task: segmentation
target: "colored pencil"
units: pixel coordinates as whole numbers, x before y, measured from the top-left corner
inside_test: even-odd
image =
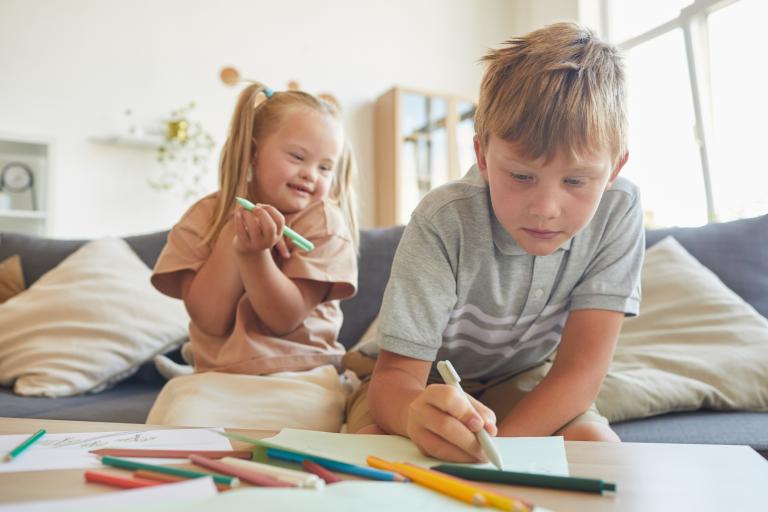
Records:
[[[187,480],[187,478],[148,470],[137,470],[133,472],[133,477],[143,479],[157,481],[163,483],[179,482],[182,481]],[[226,485],[214,482],[214,484],[219,491],[227,491],[233,489]]]
[[[270,476],[279,480],[295,486],[306,488],[312,488],[316,489],[324,486],[326,482],[314,474],[280,467],[253,461],[247,461],[231,458],[224,458],[220,462]]]
[[[103,456],[100,461],[106,465],[134,470],[141,469],[153,471],[189,478],[212,477],[215,482],[225,484],[234,487],[238,487],[240,483],[238,478],[229,476],[214,475],[175,467],[171,467],[148,464],[107,456]]]
[[[252,459],[252,452],[249,450],[226,450],[222,451],[200,450],[173,450],[151,449],[132,449],[110,448],[101,448],[103,449],[91,450],[90,453],[101,456],[106,455],[120,457],[151,458],[187,458],[192,454],[204,456],[213,459],[219,459],[225,457],[233,457],[241,459]]]
[[[89,482],[109,485],[122,488],[138,488],[162,485],[161,482],[137,478],[127,477],[89,470],[85,472],[85,480]]]
[[[445,478],[427,474],[407,465],[389,462],[374,456],[369,456],[367,459],[368,464],[376,468],[383,469],[390,471],[395,471],[407,477],[415,483],[467,503],[480,506],[488,505],[487,498],[482,494],[478,488],[468,485],[462,485]]]
[[[302,453],[301,454],[275,448],[267,448],[267,455],[273,458],[297,463],[301,463],[305,460],[310,460],[321,465],[327,469],[364,478],[376,480],[405,482],[407,479],[396,473],[389,471],[383,471],[355,465]]]
[[[191,455],[190,459],[193,464],[221,473],[227,474],[254,485],[265,487],[295,487],[295,485],[277,479],[272,476],[261,473],[248,469],[241,468],[224,462],[206,458],[198,455]],[[244,462],[239,459],[231,459],[240,462]]]
[[[304,459],[301,464],[304,469],[317,475],[327,483],[325,484],[331,484],[341,482],[344,480],[337,476],[319,464],[308,459]]]
[[[605,491],[616,491],[616,484],[597,479],[518,472],[504,471],[447,464],[442,464],[431,468],[438,471],[470,480],[517,485],[586,492],[601,493]]]
[[[284,226],[283,230],[283,234],[292,240],[295,245],[304,251],[308,252],[314,249],[313,243],[302,236],[287,226]],[[236,197],[237,202],[244,208],[249,211],[251,211],[257,206],[246,199],[240,197]]]
[[[527,501],[506,494],[500,493],[494,490],[463,479],[410,463],[403,463],[418,471],[438,476],[460,484],[475,487],[487,500],[487,505],[501,510],[515,512],[529,512],[535,507]],[[394,464],[399,465],[399,463]]]
[[[36,433],[32,435],[4,456],[4,462],[8,462],[11,461],[17,457],[37,441],[46,433],[46,429],[39,429]]]

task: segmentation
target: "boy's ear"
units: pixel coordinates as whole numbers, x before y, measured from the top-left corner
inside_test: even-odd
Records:
[[[629,156],[629,152],[627,151],[620,157],[610,176],[606,189],[610,187],[614,182],[618,176],[621,170],[624,166],[628,160]]]
[[[477,165],[481,175],[486,182],[488,181],[487,174],[487,162],[479,139],[476,134],[473,138],[474,149],[476,157]]]

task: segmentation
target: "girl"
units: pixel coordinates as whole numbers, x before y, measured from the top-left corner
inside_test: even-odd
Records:
[[[163,293],[183,300],[190,315],[190,342],[196,372],[208,372],[204,386],[232,386],[213,394],[198,414],[169,405],[201,394],[199,374],[171,379],[154,405],[147,422],[235,426],[231,417],[225,425],[209,411],[222,396],[230,392],[243,394],[243,380],[227,378],[225,374],[283,377],[286,373],[322,368],[320,374],[333,377],[336,387],[339,381],[333,366],[338,366],[345,348],[336,340],[342,321],[339,300],[355,294],[357,278],[356,259],[357,229],[352,183],[355,165],[343,137],[339,110],[334,104],[301,91],[276,92],[256,82],[240,93],[222,155],[220,167],[220,190],[196,202],[172,229],[152,275],[152,284]],[[284,407],[286,398],[277,396],[291,386],[262,379],[248,379],[248,394],[262,394]],[[315,244],[311,251],[300,250],[281,236],[287,225]],[[235,204],[237,195],[257,204],[251,213]],[[269,423],[235,422],[249,427],[276,428]],[[263,417],[265,404],[254,404],[254,411]],[[316,384],[318,372],[308,372],[310,380]]]

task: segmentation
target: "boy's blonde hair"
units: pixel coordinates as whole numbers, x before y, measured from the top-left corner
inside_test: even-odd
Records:
[[[219,174],[219,196],[215,213],[204,236],[204,242],[209,243],[215,240],[235,208],[235,196],[247,197],[254,141],[258,144],[277,129],[278,125],[290,110],[298,107],[311,108],[341,122],[341,112],[337,104],[302,91],[290,91],[271,92],[271,97],[267,98],[267,87],[256,81],[244,89],[239,96],[233,114],[228,135],[221,154]],[[353,184],[358,167],[349,146],[345,141],[341,157],[337,163],[328,199],[340,208],[350,230],[355,247],[357,247],[359,237],[356,211],[357,207]]]
[[[482,148],[486,148],[491,134],[517,144],[524,155],[534,160],[543,157],[548,162],[561,150],[566,157],[578,158],[609,149],[614,165],[626,152],[627,126],[625,96],[625,81],[622,58],[616,48],[598,39],[591,30],[575,23],[564,23],[551,25],[506,42],[504,47],[490,52],[481,59],[489,64],[482,81],[475,123],[475,130]]]

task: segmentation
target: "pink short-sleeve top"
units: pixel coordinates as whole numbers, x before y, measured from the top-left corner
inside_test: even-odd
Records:
[[[309,369],[326,364],[338,365],[345,348],[336,340],[343,321],[339,300],[355,295],[357,285],[357,257],[349,230],[338,207],[327,202],[316,202],[299,212],[285,215],[286,224],[312,242],[315,247],[310,253],[292,247],[290,259],[274,256],[278,267],[290,278],[320,281],[331,284],[327,297],[304,320],[294,331],[286,335],[275,336],[253,309],[245,293],[238,301],[233,329],[222,338],[205,332],[196,325],[193,319],[190,323],[190,337],[197,371],[214,371],[244,374],[266,374],[281,371],[296,371]],[[210,255],[213,246],[203,241],[204,234],[216,207],[217,195],[212,194],[195,203],[171,230],[153,271],[152,282],[162,293],[181,298],[181,271],[187,270],[198,271]]]

